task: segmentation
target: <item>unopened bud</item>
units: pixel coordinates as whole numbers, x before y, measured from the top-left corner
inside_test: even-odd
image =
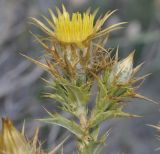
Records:
[[[120,61],[113,65],[112,71],[111,71],[109,79],[109,84],[111,84],[114,80],[116,83],[123,84],[127,82],[131,79],[133,71],[133,60],[134,52],[132,52],[128,57],[121,61]]]

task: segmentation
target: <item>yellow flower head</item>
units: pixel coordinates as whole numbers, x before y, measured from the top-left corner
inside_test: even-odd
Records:
[[[109,33],[109,32],[114,30],[120,28],[119,26],[125,23],[120,23],[112,25],[107,28],[102,30],[101,28],[102,26],[105,22],[115,11],[110,12],[110,11],[106,13],[103,17],[96,20],[95,19],[96,13],[97,15],[97,9],[95,12],[91,13],[89,9],[86,12],[82,13],[77,12],[70,15],[66,10],[64,6],[62,6],[63,10],[62,13],[58,8],[57,11],[57,16],[50,10],[49,10],[51,17],[51,19],[44,17],[50,27],[48,27],[42,22],[34,18],[31,19],[33,19],[33,23],[49,35],[52,40],[56,40],[59,42],[67,44],[85,44],[86,42]]]
[[[61,42],[72,43],[77,43],[85,41],[88,37],[89,36],[94,32],[94,16],[89,14],[85,13],[83,15],[78,12],[73,14],[70,20],[70,17],[68,13],[69,12],[64,12],[63,14],[58,17],[59,18],[55,20],[55,34],[58,40],[63,41]]]

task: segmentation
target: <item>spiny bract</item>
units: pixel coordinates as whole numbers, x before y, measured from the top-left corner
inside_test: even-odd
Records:
[[[24,131],[20,132],[14,127],[11,121],[11,120],[7,119],[9,118],[4,119],[3,117],[2,122],[2,130],[0,134],[0,154],[55,154],[55,151],[63,144],[65,140],[51,151],[47,153],[45,153],[42,149],[41,145],[37,146],[38,144],[38,128],[34,136],[32,141],[27,140],[27,139],[24,134]]]

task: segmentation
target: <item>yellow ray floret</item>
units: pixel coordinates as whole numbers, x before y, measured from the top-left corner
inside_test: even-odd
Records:
[[[67,15],[61,15],[55,22],[55,34],[58,40],[68,43],[73,42],[78,43],[76,42],[81,42],[87,39],[87,37],[91,35],[94,31],[94,26],[93,24],[94,20],[94,16],[84,13],[83,16],[79,13],[75,13],[73,14],[71,20],[68,13],[65,14]]]
[[[55,40],[62,43],[73,44],[82,44],[95,38],[100,37],[104,35],[109,33],[109,32],[114,30],[120,28],[120,25],[125,24],[123,23],[114,24],[104,29],[101,29],[101,28],[105,22],[115,11],[110,12],[110,11],[106,13],[103,17],[96,20],[95,19],[96,13],[97,15],[97,9],[95,12],[91,13],[89,9],[86,12],[82,13],[77,12],[70,15],[66,10],[64,6],[62,6],[63,9],[62,13],[57,7],[57,17],[50,9],[49,11],[51,16],[51,20],[43,16],[49,25],[49,27],[47,26],[42,22],[34,18],[32,18],[34,24],[44,31],[52,40]]]

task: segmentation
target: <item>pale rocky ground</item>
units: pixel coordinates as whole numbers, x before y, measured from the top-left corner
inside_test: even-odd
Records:
[[[22,57],[19,53],[23,53],[33,57],[37,57],[41,55],[41,48],[34,42],[33,38],[29,33],[32,26],[28,24],[29,17],[33,16],[35,17],[39,16],[43,13],[47,13],[47,9],[55,4],[50,0],[0,0],[0,116],[7,116],[11,118],[19,129],[21,127],[24,119],[26,119],[26,129],[28,136],[32,135],[36,126],[42,127],[40,135],[42,140],[49,138],[45,145],[48,148],[58,143],[66,134],[64,130],[56,126],[46,125],[38,122],[32,119],[41,118],[47,116],[42,107],[42,105],[51,110],[55,110],[55,105],[49,101],[40,97],[45,85],[40,78],[42,76],[47,78],[47,75],[39,68]],[[122,57],[127,55],[130,50],[137,49],[136,58],[136,63],[140,63],[141,61],[145,61],[144,67],[140,74],[143,74],[151,72],[152,74],[145,82],[139,91],[143,94],[160,102],[160,84],[159,80],[160,76],[160,14],[160,0],[149,1],[151,0],[129,0],[131,1],[123,0],[109,0],[106,2],[103,0],[98,1],[94,0],[90,5],[94,8],[100,6],[100,10],[104,11],[109,8],[114,9],[118,8],[119,10],[117,14],[109,22],[115,22],[124,20],[130,22],[122,32],[114,32],[114,39],[110,40],[111,45],[115,45],[119,44]],[[155,137],[157,131],[145,125],[148,124],[155,124],[159,122],[160,118],[160,106],[150,103],[137,100],[134,100],[126,107],[126,111],[144,116],[143,118],[135,119],[120,119],[112,120],[103,124],[102,132],[112,126],[112,132],[108,140],[108,144],[102,153],[114,154],[118,153],[135,154],[156,154],[160,153],[154,150],[160,143]],[[72,8],[69,10],[74,10],[73,8],[85,7],[86,9],[89,5],[89,2],[85,0],[81,1],[71,0],[69,4],[67,0],[66,2],[68,6],[72,4]],[[65,149],[66,153],[71,153],[74,149],[74,145],[71,137],[71,141],[66,144]]]

